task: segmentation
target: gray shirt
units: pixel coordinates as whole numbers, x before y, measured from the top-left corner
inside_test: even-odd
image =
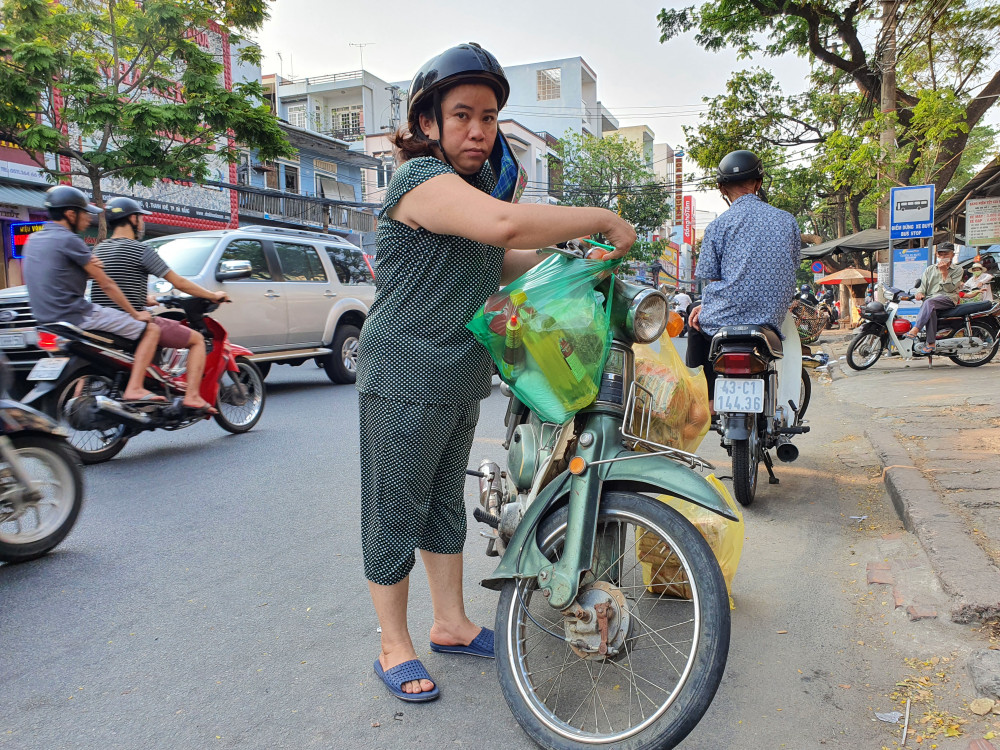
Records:
[[[78,326],[95,306],[86,298],[86,287],[89,277],[83,267],[91,261],[92,251],[79,236],[58,223],[49,222],[28,238],[23,254],[23,277],[28,288],[31,312],[39,324],[64,321]]]

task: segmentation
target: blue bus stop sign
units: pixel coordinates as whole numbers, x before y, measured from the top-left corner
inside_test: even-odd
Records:
[[[917,186],[893,187],[890,192],[890,239],[928,238],[933,236],[935,185],[922,185]]]

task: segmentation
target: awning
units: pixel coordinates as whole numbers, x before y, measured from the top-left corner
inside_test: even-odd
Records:
[[[801,257],[806,258],[821,258],[838,251],[858,251],[871,252],[890,248],[890,242],[889,231],[884,229],[869,229],[861,232],[825,242],[821,244],[806,248],[801,251]]]
[[[333,178],[320,175],[318,177],[320,188],[320,197],[332,200],[354,201],[356,200],[353,186],[340,182]]]
[[[19,187],[7,185],[0,185],[0,204],[6,204],[31,208],[44,209],[45,190]]]

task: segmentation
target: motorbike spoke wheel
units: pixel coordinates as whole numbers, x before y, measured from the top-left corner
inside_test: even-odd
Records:
[[[734,494],[738,502],[745,507],[750,506],[754,499],[758,481],[758,474],[760,458],[760,450],[755,420],[749,431],[749,438],[745,440],[734,440],[732,444],[732,463]]]
[[[629,493],[607,493],[602,497],[597,530],[598,550],[591,571],[584,579],[576,603],[585,602],[589,594],[609,592],[617,599],[606,644],[615,644],[615,655],[588,652],[567,640],[567,623],[539,591],[536,578],[507,582],[501,595],[496,620],[498,676],[508,705],[526,732],[542,747],[558,750],[594,746],[639,750],[672,747],[690,732],[710,705],[723,673],[728,652],[730,624],[728,594],[718,563],[700,533],[681,514],[657,500]],[[565,538],[568,514],[565,507],[545,520],[537,534],[541,549],[550,560],[558,560]]]
[[[126,445],[130,436],[125,425],[115,424],[101,429],[79,430],[71,425],[64,407],[76,396],[105,396],[109,398],[116,398],[111,379],[97,373],[83,371],[66,383],[63,388],[55,392],[53,399],[45,410],[59,422],[61,426],[68,430],[68,442],[78,453],[83,463],[88,465],[104,462],[116,456]]]
[[[241,357],[236,360],[239,371],[235,373],[227,372],[223,374],[216,405],[218,412],[215,416],[216,422],[227,431],[234,433],[248,432],[259,420],[263,412],[265,397],[263,378],[256,366],[251,361]]]
[[[846,354],[847,363],[854,370],[861,371],[869,368],[878,360],[885,345],[880,335],[873,333],[861,333],[851,341]]]
[[[0,470],[0,562],[24,562],[44,555],[62,541],[74,525],[82,503],[82,476],[75,453],[60,438],[44,435],[19,435],[13,437],[12,441],[23,469],[40,495],[37,500],[22,503],[15,498],[21,489],[10,470],[4,465]]]
[[[1000,342],[996,329],[982,323],[974,322],[971,326],[973,338],[977,338],[984,342],[986,348],[985,353],[981,350],[975,353],[958,353],[949,357],[952,361],[961,366],[970,367],[976,367],[990,362],[997,353]],[[966,338],[966,332],[960,331],[955,334],[955,338]]]

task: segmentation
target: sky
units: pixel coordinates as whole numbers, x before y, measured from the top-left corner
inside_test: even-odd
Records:
[[[739,60],[734,52],[707,53],[696,44],[691,33],[661,45],[656,17],[663,7],[682,7],[692,3],[637,0],[543,0],[470,3],[466,0],[434,0],[427,2],[392,0],[355,3],[318,3],[313,0],[275,0],[258,39],[264,54],[263,72],[303,77],[360,69],[362,49],[351,44],[363,44],[364,68],[386,81],[409,80],[424,61],[454,44],[474,40],[493,53],[504,66],[576,56],[583,57],[597,74],[598,98],[624,125],[649,125],[657,143],[684,144],[683,126],[693,126],[705,108],[702,97],[720,94],[733,71],[760,64],[773,72],[788,94],[805,89],[809,63],[798,58]],[[719,213],[726,207],[715,191],[696,195],[697,208]],[[685,163],[685,172],[696,170],[693,164]]]

